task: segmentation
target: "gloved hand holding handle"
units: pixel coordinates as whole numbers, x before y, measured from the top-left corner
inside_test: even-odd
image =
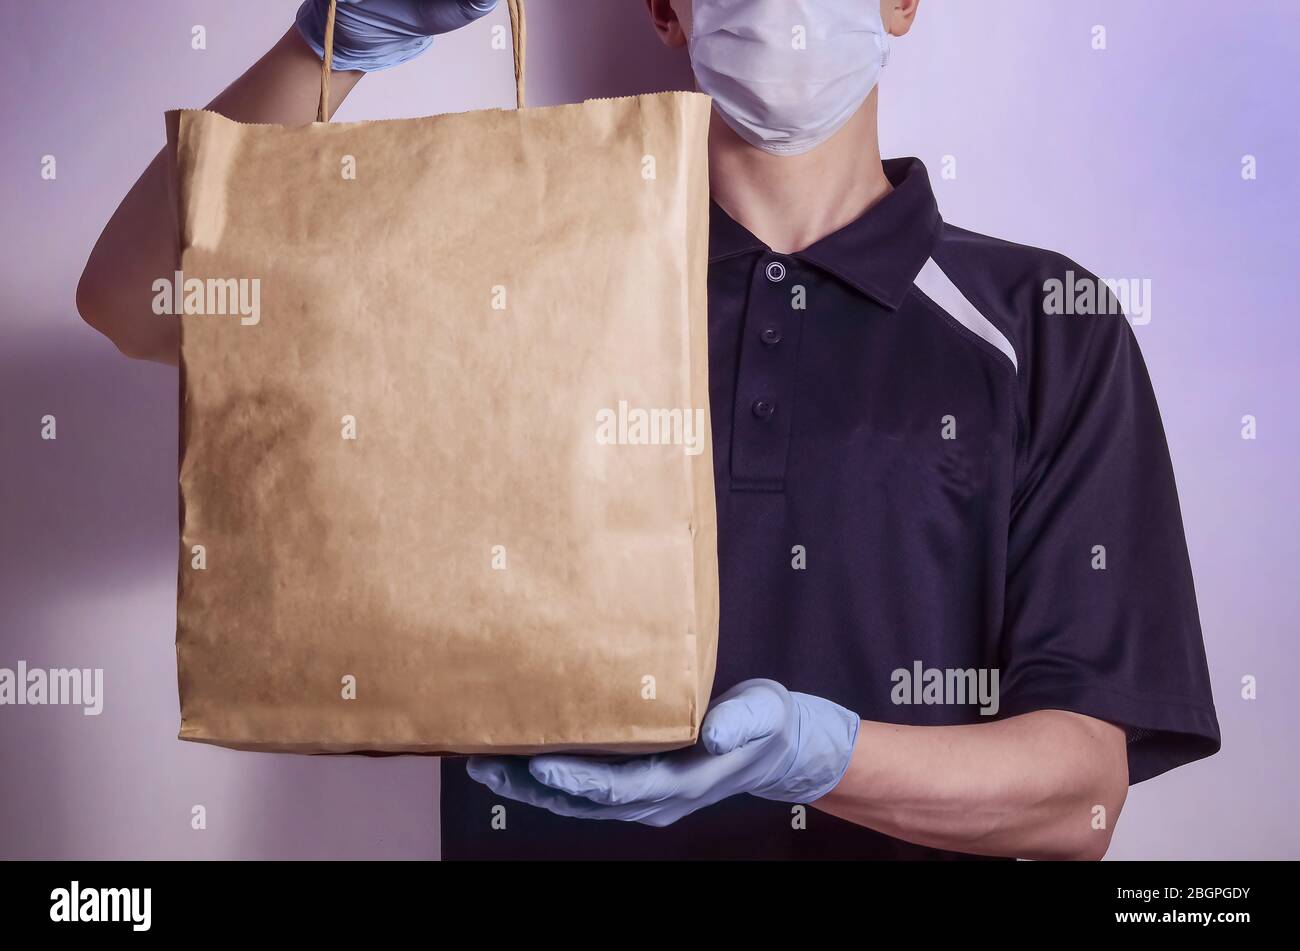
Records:
[[[332,69],[336,71],[354,71],[371,72],[399,65],[422,53],[431,43],[434,36],[450,32],[471,23],[495,9],[498,0],[337,0]],[[319,56],[323,56],[324,34],[330,0],[305,0],[297,12],[296,26],[303,39]]]

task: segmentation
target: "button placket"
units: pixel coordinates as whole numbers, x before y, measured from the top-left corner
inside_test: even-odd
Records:
[[[783,491],[789,447],[801,320],[791,305],[792,265],[769,254],[761,256],[754,267],[742,334],[733,422],[731,464],[731,489],[747,491]]]

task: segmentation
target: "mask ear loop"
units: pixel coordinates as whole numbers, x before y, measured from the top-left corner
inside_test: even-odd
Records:
[[[893,37],[889,32],[882,19],[878,19],[880,26],[877,41],[878,46],[881,52],[881,68],[888,66],[891,57]]]

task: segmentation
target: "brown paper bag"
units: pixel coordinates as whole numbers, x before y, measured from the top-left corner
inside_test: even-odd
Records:
[[[182,738],[247,749],[305,752],[650,751],[693,743],[712,686],[718,611],[715,517],[707,392],[707,96],[669,93],[528,110],[493,110],[409,120],[290,127],[245,125],[202,110],[168,114],[181,267],[154,304],[181,313],[181,534],[177,631]],[[522,19],[518,19],[516,65],[522,102]]]

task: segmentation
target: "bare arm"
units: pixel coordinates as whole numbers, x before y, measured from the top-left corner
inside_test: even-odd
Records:
[[[165,149],[154,158],[117,208],[98,239],[83,272],[77,290],[77,308],[83,319],[108,337],[127,356],[175,365],[178,359],[177,317],[155,315],[151,308],[153,281],[174,271],[178,254],[168,200]],[[320,87],[321,61],[292,27],[273,48],[215,99],[207,108],[239,121],[295,125],[315,120]],[[333,112],[364,74],[359,72],[337,72],[332,74],[331,101]]]
[[[815,803],[816,807],[844,819],[917,844],[975,854],[1047,859],[1099,859],[1104,855],[1128,789],[1126,739],[1123,729],[1094,718],[1048,709],[986,724],[943,727],[905,726],[862,721],[849,768],[836,788]],[[1105,828],[1094,828],[1094,807],[1104,806]]]

